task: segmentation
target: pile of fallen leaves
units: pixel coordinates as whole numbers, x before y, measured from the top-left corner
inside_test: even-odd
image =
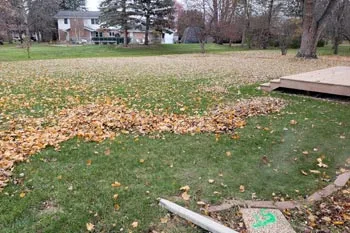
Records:
[[[285,211],[284,214],[290,222],[294,222],[294,228],[299,232],[316,232],[320,233],[343,232],[350,232],[350,182],[348,182],[346,186],[342,189],[334,193],[328,197],[316,202],[309,206],[305,206],[298,210]]]
[[[142,111],[129,108],[124,104],[117,101],[113,102],[109,100],[106,104],[92,104],[69,109],[64,109],[57,114],[44,118],[39,118],[25,117],[8,122],[7,130],[0,131],[0,189],[6,186],[13,167],[14,163],[24,161],[30,156],[49,146],[59,149],[59,144],[72,138],[76,137],[80,137],[88,141],[100,142],[108,138],[112,139],[120,134],[129,134],[131,133],[144,135],[155,133],[169,132],[177,134],[216,133],[233,133],[235,128],[245,127],[245,118],[251,116],[270,113],[279,111],[284,105],[284,101],[274,98],[265,97],[247,100],[243,100],[234,105],[221,107],[219,106],[214,110],[204,115],[198,115],[190,116],[183,114],[167,113],[155,114],[150,111]]]

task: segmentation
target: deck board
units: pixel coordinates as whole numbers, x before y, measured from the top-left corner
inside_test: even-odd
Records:
[[[316,92],[330,94],[346,96],[350,96],[350,67],[346,66],[339,66],[335,67],[309,72],[293,75],[281,77],[279,82],[272,82],[265,84],[261,88],[267,91],[271,91],[281,87],[282,88],[287,88],[299,90]]]

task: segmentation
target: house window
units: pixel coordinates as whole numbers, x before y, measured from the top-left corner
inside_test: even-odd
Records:
[[[64,18],[64,24],[68,24],[68,18]]]
[[[109,36],[112,37],[116,36],[115,35],[115,32],[109,32]]]
[[[95,37],[103,37],[103,33],[101,32],[95,32]]]
[[[99,24],[99,20],[97,19],[91,19],[91,24]]]

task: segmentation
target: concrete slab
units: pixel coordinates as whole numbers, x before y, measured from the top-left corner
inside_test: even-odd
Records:
[[[268,209],[250,208],[248,209],[241,209],[243,219],[246,226],[248,230],[248,233],[296,233],[280,211],[276,209]]]

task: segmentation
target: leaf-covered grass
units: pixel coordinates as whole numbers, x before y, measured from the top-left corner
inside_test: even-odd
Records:
[[[166,55],[177,54],[200,53],[200,48],[199,44],[184,44],[162,45],[142,46],[142,45],[134,47],[132,45],[128,48],[124,48],[119,46],[109,45],[73,45],[69,46],[61,45],[33,44],[30,51],[31,60],[55,59],[72,58],[106,57],[119,57],[142,56],[149,56]],[[0,61],[9,61],[28,60],[26,49],[20,47],[15,45],[8,45],[4,46],[0,46]],[[216,53],[234,51],[241,51],[246,49],[236,46],[230,47],[227,45],[206,44],[206,52],[211,53]]]
[[[8,128],[11,120],[23,115],[45,117],[64,108],[105,101],[107,97],[123,99],[126,105],[135,109],[156,111],[163,107],[166,111],[180,113],[183,107],[187,114],[202,114],[220,104],[229,104],[239,99],[270,95],[287,101],[289,105],[279,113],[249,118],[245,127],[237,130],[240,139],[232,139],[230,135],[201,134],[189,135],[162,134],[154,138],[134,134],[124,135],[98,143],[92,143],[76,138],[62,144],[60,151],[48,148],[30,158],[30,162],[16,165],[11,183],[0,195],[0,232],[86,232],[86,223],[95,224],[95,232],[125,232],[146,232],[150,229],[163,229],[167,232],[195,232],[199,231],[187,225],[170,227],[160,222],[160,218],[165,216],[166,212],[158,206],[157,197],[166,198],[197,211],[196,201],[217,204],[225,198],[251,198],[253,193],[260,199],[272,200],[274,192],[278,197],[299,199],[328,184],[324,179],[333,178],[350,154],[350,104],[279,93],[266,94],[256,89],[257,83],[280,74],[275,72],[275,63],[259,54],[252,61],[252,53],[236,57],[216,55],[204,57],[194,55],[169,57],[166,62],[155,57],[152,64],[140,59],[107,62],[108,58],[100,60],[86,60],[86,67],[79,61],[40,61],[33,63],[2,63],[0,86],[0,128]],[[299,65],[298,70],[328,65],[324,61],[312,62],[287,58],[279,60],[285,69],[289,65]],[[179,188],[185,185],[190,185],[190,202],[181,200]],[[258,72],[262,77],[257,78],[254,72],[246,72],[250,67],[259,68],[253,64],[260,64],[262,69]],[[318,168],[316,160],[321,156],[329,168]],[[251,65],[247,69],[235,63],[236,59]],[[322,171],[321,175],[309,173],[309,169]],[[115,181],[121,182],[121,187],[111,187]],[[140,225],[135,229],[130,225],[135,221]],[[244,184],[245,192],[240,193],[239,186]],[[117,201],[112,198],[115,193],[119,194]],[[213,184],[208,183],[209,178],[215,180]],[[120,206],[119,210],[114,209],[115,204]],[[286,69],[285,74],[295,71]],[[289,124],[294,119],[298,124]],[[221,63],[214,63],[215,59],[219,59]],[[310,174],[304,176],[301,170]]]

